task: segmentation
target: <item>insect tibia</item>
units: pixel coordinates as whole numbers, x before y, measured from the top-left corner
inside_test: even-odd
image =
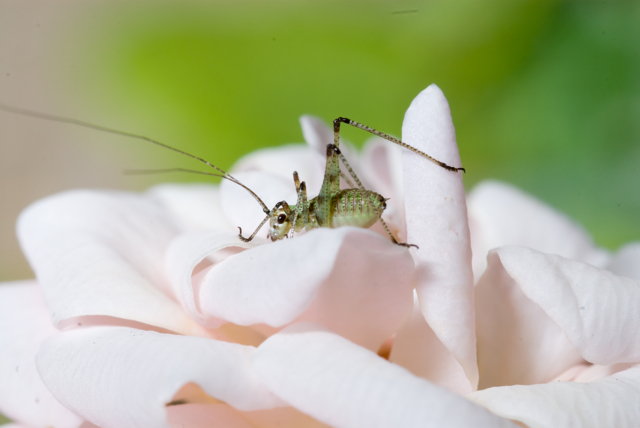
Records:
[[[459,167],[454,167],[438,160],[414,147],[409,145],[394,137],[363,124],[343,117],[340,117],[334,120],[334,144],[338,147],[340,138],[339,135],[340,127],[340,123],[345,123],[365,131],[394,143],[419,155],[427,159],[441,167],[447,170],[455,172],[460,171],[466,173],[465,168]]]

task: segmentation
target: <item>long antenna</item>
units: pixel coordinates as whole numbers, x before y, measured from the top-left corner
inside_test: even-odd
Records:
[[[248,187],[237,180],[229,178],[231,175],[224,175],[189,169],[183,168],[166,168],[164,169],[129,169],[124,171],[125,175],[145,175],[178,172],[190,173],[209,176],[218,177],[231,181],[247,190],[263,207],[263,211],[268,214],[270,211],[258,196]]]
[[[225,171],[204,159],[150,138],[144,136],[113,129],[70,118],[47,114],[24,109],[11,106],[0,103],[0,109],[11,113],[25,116],[57,122],[70,124],[126,137],[142,140],[162,147],[199,161],[209,166],[222,173],[224,175],[201,173],[204,174],[224,178],[237,184],[249,191],[251,194],[262,207],[265,214],[270,212],[265,203],[250,189]],[[180,168],[174,168],[173,170],[178,171],[183,170]],[[195,172],[190,170],[184,170],[184,172]]]

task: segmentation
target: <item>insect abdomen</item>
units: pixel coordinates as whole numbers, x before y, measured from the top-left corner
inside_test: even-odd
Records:
[[[336,193],[331,202],[331,222],[330,227],[353,226],[367,228],[373,225],[380,217],[386,206],[385,199],[380,195],[372,191],[357,189],[345,189]]]

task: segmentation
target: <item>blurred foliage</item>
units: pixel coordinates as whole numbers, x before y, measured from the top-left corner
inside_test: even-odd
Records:
[[[242,155],[256,148],[303,141],[297,120],[301,114],[316,114],[328,122],[339,115],[349,117],[399,136],[404,113],[414,96],[434,81],[443,89],[451,105],[468,187],[489,177],[507,181],[542,199],[584,224],[599,244],[612,248],[640,237],[640,194],[638,190],[640,155],[640,3],[636,2],[457,1],[325,2],[174,2],[120,2],[92,4],[81,26],[76,25],[66,35],[68,48],[59,71],[68,79],[65,89],[79,103],[99,103],[106,117],[123,117],[129,131],[152,130],[149,135],[204,157],[227,169]],[[346,137],[360,145],[369,135],[350,129]]]

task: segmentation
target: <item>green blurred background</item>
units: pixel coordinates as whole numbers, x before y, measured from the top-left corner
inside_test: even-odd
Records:
[[[612,249],[640,237],[640,2],[465,1],[309,1],[37,2],[1,1],[0,6],[0,102],[84,120],[156,138],[216,162],[222,169],[256,148],[303,141],[297,118],[303,114],[315,114],[328,122],[339,115],[349,117],[399,136],[404,112],[415,95],[431,83],[439,84],[451,104],[468,189],[481,180],[495,178],[512,183],[563,211],[583,224],[599,244]],[[121,172],[126,167],[150,168],[194,165],[150,145],[57,124],[44,123],[0,113],[0,146],[2,150],[0,281],[31,276],[13,235],[14,219],[23,207],[46,194],[74,187],[104,187],[139,190],[159,181],[189,181],[193,176],[124,177]],[[359,145],[368,137],[357,130],[347,130],[347,138]]]

